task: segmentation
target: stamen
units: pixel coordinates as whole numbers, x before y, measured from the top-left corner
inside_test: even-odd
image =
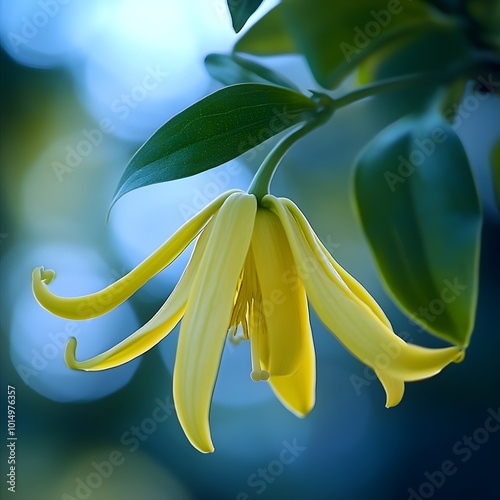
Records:
[[[268,371],[262,369],[260,362],[259,349],[259,338],[265,330],[265,323],[263,324],[262,298],[254,266],[252,254],[250,250],[238,283],[235,295],[234,304],[229,324],[228,333],[229,340],[234,344],[238,344],[243,340],[250,340],[251,346],[252,371],[250,375],[251,379],[255,381],[268,380],[270,375]],[[241,325],[241,330],[238,329],[239,325]]]
[[[258,330],[253,330],[250,341],[251,347],[251,351],[252,371],[250,376],[253,381],[264,381],[269,379],[269,372],[262,369],[260,364],[259,349],[259,339]]]
[[[227,334],[230,342],[234,345],[237,345],[242,342],[246,338],[242,335],[237,335],[238,333],[238,329],[237,325],[232,325],[229,329]]]

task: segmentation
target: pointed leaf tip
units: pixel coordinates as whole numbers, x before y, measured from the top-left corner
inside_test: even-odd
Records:
[[[231,17],[234,31],[237,33],[242,29],[248,20],[251,15],[256,11],[263,1],[264,0],[227,0],[227,2]]]

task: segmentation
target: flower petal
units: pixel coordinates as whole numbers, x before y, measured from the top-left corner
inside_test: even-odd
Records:
[[[354,294],[366,304],[388,328],[392,328],[391,323],[379,305],[362,285],[341,266],[335,260],[324,246],[314,231],[305,217],[296,205],[290,200],[281,198],[281,200],[292,214],[299,225],[310,247],[316,255],[321,254],[326,258],[336,271],[340,277]]]
[[[315,402],[316,370],[316,363],[314,345],[313,340],[310,334],[302,349],[302,360],[297,370],[292,375],[286,376],[270,376],[269,382],[275,394],[285,407],[290,411],[299,417],[303,417],[307,415],[314,406]]]
[[[256,200],[254,196],[236,193],[230,196],[223,205],[216,216],[213,229],[190,294],[180,332],[173,378],[173,394],[178,417],[186,435],[194,447],[203,452],[210,452],[214,450],[210,434],[209,421],[210,404],[233,307],[236,289],[249,247],[256,213]]]
[[[374,369],[375,373],[379,379],[386,393],[386,409],[397,405],[402,399],[404,394],[405,386],[405,382],[402,380],[389,375],[386,371]]]
[[[311,304],[322,321],[351,353],[367,365],[396,379],[408,381],[423,379],[438,374],[448,363],[461,361],[464,353],[457,347],[432,349],[406,343],[389,329],[368,306],[346,287],[344,283],[340,283],[335,274],[328,271],[318,259],[311,248],[296,221],[281,201],[268,194],[263,200],[264,206],[270,206],[279,216],[282,222],[298,267],[299,274],[304,283]]]
[[[330,254],[314,231],[305,217],[299,209],[291,200],[284,198],[279,198],[291,213],[300,227],[309,245],[313,251],[321,259],[326,258],[330,264],[353,293],[369,307],[372,311],[386,326],[392,330],[392,326],[389,320],[379,305],[364,287],[339,264]],[[400,402],[404,394],[404,381],[394,377],[383,371],[379,370],[374,370],[386,393],[386,408],[396,406]]]
[[[81,320],[97,317],[110,311],[125,301],[151,278],[170,264],[188,245],[195,237],[214,213],[234,191],[230,191],[221,195],[204,209],[188,221],[158,249],[135,268],[126,275],[101,291],[87,295],[71,298],[60,297],[50,292],[47,286],[55,277],[54,271],[46,270],[42,267],[36,268],[33,272],[33,292],[40,305],[55,315],[70,319]]]
[[[184,313],[188,297],[190,292],[210,235],[213,223],[212,219],[202,231],[197,242],[190,260],[178,283],[166,301],[154,316],[144,325],[134,333],[112,348],[101,354],[85,361],[76,361],[75,354],[77,342],[74,337],[70,338],[66,347],[65,360],[67,366],[73,369],[88,371],[97,371],[112,368],[123,364],[143,354],[153,347],[169,334],[179,321]]]
[[[291,375],[297,370],[301,362],[303,350],[311,335],[307,305],[304,287],[297,278],[289,276],[296,267],[284,230],[278,217],[270,210],[258,209],[256,216],[251,246],[262,298],[262,307],[260,312],[267,334],[266,342],[268,351],[268,366],[263,358],[263,368],[269,372],[270,376],[279,375]]]

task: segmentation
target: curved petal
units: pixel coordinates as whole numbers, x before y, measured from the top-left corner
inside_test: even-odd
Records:
[[[110,311],[125,301],[151,278],[170,264],[188,245],[195,237],[214,213],[234,191],[229,191],[220,196],[187,222],[178,230],[160,247],[136,267],[126,275],[101,291],[87,295],[71,298],[60,297],[50,292],[47,286],[55,277],[55,272],[51,270],[46,270],[42,267],[36,268],[33,272],[32,286],[34,295],[42,307],[54,314],[68,319],[81,320],[97,317]]]
[[[179,321],[184,313],[189,293],[208,241],[213,223],[212,219],[203,230],[199,237],[190,260],[178,283],[166,301],[154,316],[144,325],[134,333],[112,348],[101,354],[85,361],[76,361],[75,354],[77,342],[74,337],[70,338],[67,345],[65,355],[65,361],[68,367],[78,370],[91,371],[97,371],[112,368],[123,364],[143,354],[153,347],[169,334]]]
[[[314,406],[315,402],[316,370],[316,363],[314,345],[313,340],[310,334],[302,349],[302,360],[297,370],[292,375],[286,376],[270,376],[269,382],[275,394],[284,406],[298,417],[305,417],[311,410]]]
[[[309,300],[321,320],[336,336],[343,345],[355,356],[367,365],[394,378],[406,381],[419,380],[435,375],[451,362],[457,362],[463,359],[463,352],[457,347],[434,349],[422,347],[406,343],[384,324],[369,307],[321,265],[292,215],[280,201],[273,196],[267,195],[263,200],[264,205],[270,206],[279,215],[288,238],[295,259],[298,265],[299,275],[304,283]]]
[[[362,285],[341,266],[335,260],[324,246],[314,231],[305,217],[296,205],[290,200],[281,197],[280,201],[282,201],[298,223],[310,247],[317,256],[320,254],[331,264],[340,277],[354,294],[367,305],[386,326],[392,329],[391,323],[379,305]]]
[[[214,451],[210,434],[209,421],[210,404],[233,307],[236,289],[249,247],[256,213],[256,198],[251,195],[237,193],[230,196],[223,205],[216,216],[212,233],[193,284],[182,323],[179,338],[173,377],[173,394],[178,417],[186,435],[194,447],[205,453]]]
[[[290,276],[296,266],[282,226],[278,217],[269,210],[258,208],[252,238],[251,248],[262,298],[262,306],[260,310],[267,334],[268,365],[263,358],[263,368],[269,372],[270,376],[277,375],[291,375],[296,371],[301,362],[302,352],[311,335],[307,305],[304,287],[296,277]]]
[[[375,315],[392,331],[392,326],[389,320],[379,305],[364,287],[352,276],[332,257],[310,225],[305,217],[300,210],[291,200],[284,198],[279,198],[294,217],[301,229],[310,247],[321,262],[323,258],[326,258],[330,264],[353,293],[370,308]],[[381,370],[374,370],[386,393],[386,408],[396,406],[400,402],[404,394],[404,381],[391,376],[387,373]]]
[[[385,371],[375,369],[375,373],[379,379],[386,393],[386,409],[397,405],[402,399],[404,394],[405,386],[405,382],[402,380],[394,377],[390,375]]]

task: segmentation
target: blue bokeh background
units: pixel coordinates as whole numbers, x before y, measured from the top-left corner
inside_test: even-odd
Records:
[[[114,208],[108,226],[104,220],[118,181],[130,156],[159,125],[192,103],[220,87],[205,72],[202,61],[208,52],[228,52],[235,41],[224,0],[106,0],[85,2],[76,0],[0,1],[0,28],[2,76],[1,129],[1,342],[2,479],[7,471],[5,448],[7,385],[16,387],[17,463],[17,498],[46,500],[191,499],[411,499],[500,498],[500,425],[500,337],[498,267],[500,218],[493,202],[488,152],[499,131],[500,102],[496,96],[484,101],[457,129],[473,165],[484,206],[481,282],[476,328],[465,360],[432,379],[408,385],[402,404],[387,411],[382,387],[312,315],[318,369],[316,407],[306,419],[297,419],[279,404],[266,384],[251,382],[248,345],[226,346],[210,417],[216,453],[204,456],[192,448],[183,434],[172,407],[172,368],[175,355],[176,331],[141,359],[103,373],[72,372],[63,363],[64,344],[69,336],[77,336],[82,357],[92,356],[117,343],[150,318],[169,294],[186,263],[189,251],[111,314],[94,320],[78,322],[56,318],[39,307],[31,294],[31,271],[40,264],[59,273],[51,289],[63,295],[78,295],[99,289],[126,273],[207,202],[229,188],[246,188],[272,141],[258,148],[256,155],[247,155],[198,176],[138,190],[124,197]],[[364,284],[379,301],[399,333],[422,345],[443,345],[410,322],[393,304],[381,285],[352,207],[351,165],[360,148],[391,118],[369,100],[340,111],[330,123],[293,147],[274,180],[273,193],[291,198],[298,204],[335,258]],[[265,61],[307,90],[316,87],[301,57],[293,56]],[[1,495],[8,495],[6,481],[2,480]],[[266,1],[260,15],[274,4]]]

